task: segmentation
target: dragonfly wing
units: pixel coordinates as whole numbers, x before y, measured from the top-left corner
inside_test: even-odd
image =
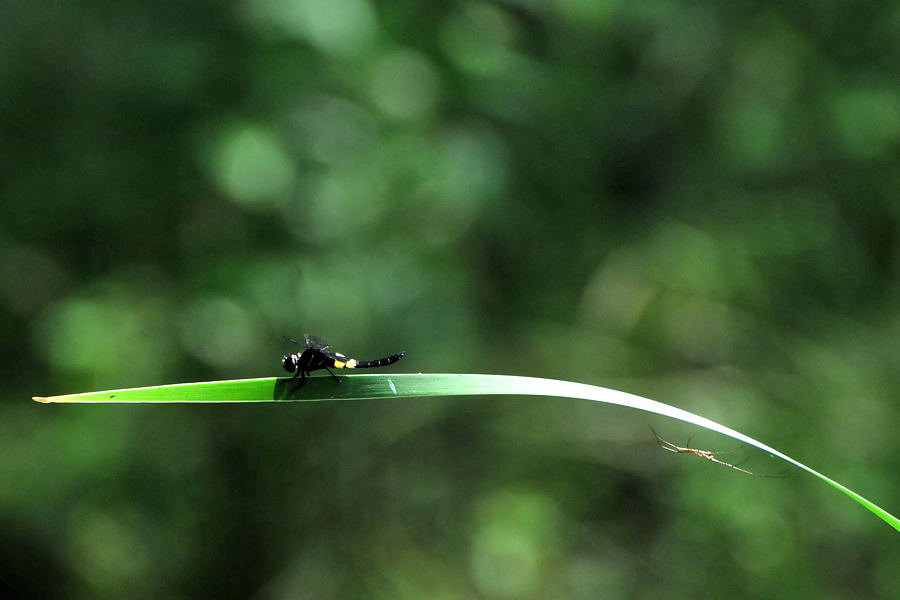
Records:
[[[330,344],[319,337],[313,335],[307,334],[303,337],[305,337],[306,346],[314,350],[321,351],[326,349],[330,349]]]
[[[334,351],[330,344],[319,337],[307,334],[305,337],[307,347],[333,360],[346,360],[346,357]]]

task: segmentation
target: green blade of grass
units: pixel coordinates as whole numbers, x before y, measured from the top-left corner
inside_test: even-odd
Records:
[[[35,401],[59,403],[223,402],[256,402],[319,401],[437,396],[480,395],[524,395],[564,397],[604,402],[633,408],[685,421],[726,435],[767,452],[811,474],[839,490],[900,531],[900,520],[850,489],[771,447],[739,432],[693,413],[636,395],[600,387],[572,382],[528,377],[467,374],[404,374],[392,375],[347,375],[338,381],[330,377],[309,377],[301,387],[296,380],[281,378],[266,378],[178,384],[47,397],[34,397]]]

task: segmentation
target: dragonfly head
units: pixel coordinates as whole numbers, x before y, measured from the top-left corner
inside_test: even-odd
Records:
[[[297,357],[294,355],[285,355],[282,359],[282,366],[287,372],[292,373],[297,370]]]

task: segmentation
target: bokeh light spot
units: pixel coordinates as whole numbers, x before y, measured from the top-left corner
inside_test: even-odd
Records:
[[[324,53],[345,56],[358,55],[368,49],[377,37],[378,27],[375,11],[367,0],[330,0],[326,2],[315,0],[249,0],[245,7],[250,21],[260,27],[277,31],[284,35],[308,41]]]
[[[382,56],[376,65],[371,79],[370,90],[374,103],[387,114],[395,118],[406,119],[420,118],[431,112],[437,100],[438,90],[438,78],[434,68],[425,56],[411,50],[403,49],[393,51]]]
[[[271,134],[260,127],[252,125],[244,125],[228,129],[217,141],[211,159],[214,178],[221,189],[236,203],[246,206],[265,204],[280,203],[289,192],[294,181],[294,170],[290,159],[277,139]]]
[[[539,494],[519,491],[503,490],[481,499],[476,510],[476,519],[471,558],[471,570],[474,583],[481,593],[492,598],[517,598],[530,597],[538,591],[542,578],[541,567],[556,551],[561,517],[557,507],[550,498]]]
[[[246,309],[230,299],[222,297],[208,297],[194,302],[186,308],[181,317],[180,324],[181,339],[189,352],[206,363],[221,368],[233,367],[250,361],[255,348],[253,333],[255,329],[253,320]]]
[[[832,109],[838,140],[849,153],[861,158],[872,158],[883,155],[900,140],[900,94],[882,89],[855,89],[838,94],[833,103]]]

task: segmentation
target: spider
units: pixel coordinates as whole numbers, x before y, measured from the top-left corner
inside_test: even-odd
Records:
[[[738,465],[726,462],[717,458],[716,455],[734,452],[736,450],[716,451],[712,451],[678,446],[664,439],[651,427],[650,427],[660,447],[667,451],[675,453],[689,453],[713,462],[752,476],[761,477],[771,477],[776,478],[785,477],[789,474],[786,472],[770,474],[771,473],[758,473],[742,468]],[[686,443],[690,445],[690,437]]]

